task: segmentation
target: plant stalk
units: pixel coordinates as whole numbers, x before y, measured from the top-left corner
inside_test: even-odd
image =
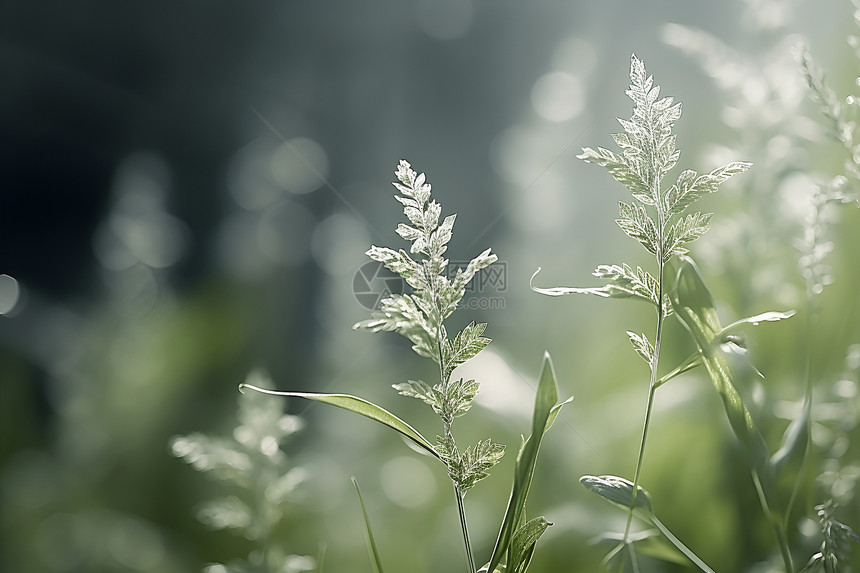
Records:
[[[658,384],[658,367],[661,348],[664,313],[663,291],[664,287],[664,270],[665,264],[663,258],[662,248],[658,248],[657,256],[658,268],[658,291],[657,320],[654,350],[650,365],[650,375],[649,390],[643,427],[634,475],[631,507],[628,512],[623,540],[623,544],[627,545],[639,486],[646,442],[652,414],[655,395]],[[662,231],[664,224],[662,210],[658,208],[658,214],[660,234],[659,243],[662,246]],[[624,562],[622,559],[620,571],[623,571]]]
[[[457,499],[460,522],[462,531],[469,569],[469,573],[476,573],[476,566],[472,552],[464,506],[464,497],[458,485],[454,483],[455,494]]]
[[[752,476],[755,487],[763,512],[771,522],[777,539],[783,561],[786,569],[786,573],[795,573],[795,572],[785,531],[780,520],[776,518],[770,508],[766,498],[759,478],[757,473],[753,470]]]

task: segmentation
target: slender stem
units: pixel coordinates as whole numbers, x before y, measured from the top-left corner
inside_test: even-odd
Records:
[[[632,569],[634,573],[640,573],[638,562],[638,557],[637,559],[635,551],[632,544],[628,546],[630,555]]]
[[[715,572],[694,553],[676,537],[672,533],[667,527],[654,516],[652,515],[650,518],[652,522],[671,543],[685,555],[705,573],[713,573]]]
[[[663,301],[664,262],[663,261],[662,252],[658,252],[658,311],[654,351],[650,365],[651,372],[648,397],[645,416],[633,482],[632,502],[628,512],[623,541],[627,545],[631,526],[634,508],[640,480],[646,442],[652,414],[655,395],[658,384],[658,379],[657,375],[662,338],[664,312]],[[662,212],[657,215],[662,220]]]
[[[476,573],[476,566],[472,552],[465,512],[463,494],[456,483],[454,485],[455,494],[457,499],[460,522],[464,541],[469,569],[469,573]]]
[[[763,512],[771,522],[775,533],[787,573],[794,573],[794,568],[786,535],[781,521],[775,517],[770,508],[765,495],[759,478],[757,472],[753,471],[752,476],[755,487]]]

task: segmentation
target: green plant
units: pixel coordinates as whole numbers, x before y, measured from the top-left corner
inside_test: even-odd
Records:
[[[476,355],[491,342],[483,335],[487,324],[471,323],[451,338],[444,323],[453,313],[464,296],[466,286],[480,270],[494,263],[498,257],[487,249],[469,262],[467,266],[451,272],[444,256],[452,236],[455,215],[449,215],[440,222],[441,205],[431,198],[431,187],[424,174],[417,174],[406,161],[401,161],[396,171],[395,187],[401,194],[394,196],[402,205],[409,223],[400,223],[395,231],[411,244],[410,252],[372,245],[366,254],[401,277],[413,290],[409,294],[393,294],[382,300],[380,309],[373,312],[371,319],[356,324],[354,328],[373,332],[393,331],[409,339],[415,352],[436,362],[439,372],[438,382],[431,384],[417,379],[392,385],[400,395],[418,399],[430,406],[442,421],[442,430],[433,443],[412,426],[382,407],[353,395],[298,392],[275,392],[244,384],[240,387],[275,395],[300,397],[329,404],[375,420],[402,434],[444,466],[451,480],[458,510],[468,570],[475,573],[477,569],[472,551],[463,498],[502,458],[505,447],[487,438],[465,449],[458,446],[452,429],[455,419],[469,412],[480,385],[474,380],[455,379],[452,375],[456,367]],[[525,510],[542,437],[566,402],[558,403],[558,390],[549,354],[544,357],[534,408],[531,436],[523,441],[517,456],[511,495],[493,551],[482,571],[526,572],[533,555],[536,542],[551,524],[543,516],[527,520]],[[369,550],[374,569],[382,571],[381,559],[365,512]],[[365,503],[356,485],[363,512]],[[418,261],[412,255],[421,255]]]
[[[664,38],[695,58],[728,98],[722,114],[744,130],[737,145],[744,154],[757,152],[757,178],[745,180],[743,211],[734,213],[732,233],[724,233],[722,249],[714,249],[707,263],[721,267],[723,278],[731,284],[752,273],[768,279],[749,281],[772,292],[779,285],[783,293],[792,293],[791,276],[779,271],[777,261],[796,261],[805,286],[794,298],[804,301],[805,318],[797,327],[799,343],[797,377],[806,384],[802,401],[778,403],[765,394],[761,401],[776,419],[789,420],[793,434],[807,443],[808,453],[781,467],[781,479],[790,488],[783,518],[783,530],[796,533],[791,548],[806,551],[814,537],[810,519],[798,512],[809,513],[815,501],[826,500],[816,506],[822,547],[803,570],[847,571],[847,541],[855,538],[849,527],[840,542],[830,534],[847,526],[834,526],[837,504],[845,515],[856,514],[855,483],[860,472],[852,454],[852,434],[857,426],[856,381],[858,364],[856,339],[835,338],[827,342],[837,356],[846,345],[846,370],[835,372],[821,356],[820,342],[833,327],[821,325],[828,315],[821,295],[834,278],[830,259],[843,211],[836,207],[857,204],[858,162],[858,101],[856,93],[841,98],[827,82],[822,68],[816,64],[811,51],[787,25],[754,68],[747,54],[738,53],[709,34],[677,25],[666,25]],[[818,134],[800,107],[809,98],[817,105],[822,134]],[[841,157],[841,170],[820,172],[808,156],[825,165]],[[849,36],[855,60],[860,59],[860,38]],[[746,237],[747,254],[738,256],[736,246],[739,236]],[[801,180],[805,188],[794,197],[784,192]],[[793,246],[797,251],[777,256],[775,251]],[[774,217],[774,211],[781,206],[789,217]],[[767,31],[758,25],[752,30],[762,35]],[[780,240],[786,236],[798,236],[794,241]],[[805,519],[808,527],[798,527]],[[804,148],[813,143],[808,153]]]
[[[647,74],[643,63],[634,55],[631,60],[629,89],[625,92],[635,104],[631,119],[619,120],[625,132],[612,135],[621,153],[602,148],[584,148],[580,159],[602,166],[631,192],[634,203],[619,203],[618,226],[656,258],[656,276],[643,269],[626,265],[600,265],[593,275],[608,282],[603,287],[579,288],[561,287],[532,289],[546,295],[582,294],[642,300],[656,307],[656,324],[653,344],[646,334],[626,332],[635,350],[650,369],[649,390],[633,481],[613,476],[584,476],[581,481],[588,489],[627,509],[625,532],[606,560],[626,549],[634,572],[639,570],[635,544],[646,537],[630,535],[633,514],[642,516],[703,571],[712,571],[654,517],[650,498],[639,483],[657,389],[676,376],[697,366],[704,366],[722,400],[732,430],[748,455],[752,479],[765,514],[772,523],[787,571],[793,571],[783,520],[783,507],[777,499],[775,476],[787,462],[805,453],[808,411],[788,430],[783,448],[771,459],[764,440],[736,386],[739,380],[727,354],[740,348],[737,332],[741,325],[786,319],[795,313],[768,312],[744,319],[722,328],[712,298],[694,261],[688,257],[686,245],[705,234],[711,214],[687,211],[699,198],[716,191],[721,183],[752,166],[747,162],[732,162],[703,175],[691,170],[683,170],[672,185],[663,185],[664,178],[676,165],[679,155],[672,129],[681,114],[681,105],[670,98],[659,98],[660,89]],[[690,333],[698,351],[664,376],[659,375],[664,320],[674,315]],[[626,560],[621,558],[619,566],[622,570]]]
[[[204,524],[214,530],[230,529],[252,541],[254,548],[247,559],[234,560],[226,564],[214,563],[206,568],[206,573],[297,573],[301,571],[320,570],[317,563],[323,560],[288,553],[279,541],[279,528],[296,489],[307,477],[305,469],[292,465],[280,445],[283,440],[300,430],[303,424],[299,417],[283,414],[283,400],[270,400],[258,393],[239,396],[238,424],[229,438],[198,433],[173,437],[170,444],[172,454],[201,471],[224,483],[229,495],[206,502],[198,510],[197,517]],[[248,376],[248,382],[260,386],[267,386],[271,383],[258,371]]]

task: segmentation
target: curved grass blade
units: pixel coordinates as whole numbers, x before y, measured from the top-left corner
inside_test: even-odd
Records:
[[[796,314],[796,310],[783,311],[785,312],[775,311],[769,311],[750,317],[745,318],[738,320],[727,326],[719,333],[721,340],[745,324],[750,324],[757,327],[762,322],[775,322],[790,318]]]
[[[433,446],[428,440],[409,424],[385,409],[362,398],[345,394],[332,394],[301,392],[287,392],[269,390],[246,384],[240,384],[239,390],[249,389],[266,394],[289,397],[298,397],[328,404],[366,417],[381,423],[405,436],[422,449],[438,459],[440,458]]]
[[[508,552],[508,570],[510,570],[511,560],[509,551],[514,534],[525,522],[525,506],[534,474],[537,458],[544,433],[552,426],[562,406],[570,402],[572,398],[557,404],[558,392],[555,373],[549,353],[545,352],[534,407],[532,429],[532,434],[521,446],[516,462],[514,480],[508,506],[503,521],[487,570],[492,572],[500,564],[504,555]]]
[[[609,290],[605,287],[582,288],[574,287],[551,287],[547,288],[537,287],[533,284],[535,278],[542,270],[539,266],[530,279],[530,288],[534,291],[549,296],[560,296],[568,294],[593,294],[605,298],[611,296]]]
[[[791,422],[785,432],[780,449],[772,456],[771,461],[774,470],[778,475],[786,466],[791,466],[795,469],[802,465],[809,445],[811,414],[811,392],[808,388],[804,399],[800,415]]]
[[[693,337],[705,367],[723,403],[731,428],[747,452],[753,469],[759,475],[768,497],[772,499],[772,469],[767,447],[734,383],[729,361],[720,349],[720,333],[724,331],[719,321],[712,296],[707,288],[697,267],[691,258],[682,255],[678,271],[675,290],[670,294],[676,314]]]
[[[770,521],[777,539],[787,573],[794,573],[794,568],[783,521],[784,508],[779,505],[777,500],[774,468],[764,439],[756,426],[733,381],[733,373],[726,355],[720,348],[722,340],[720,334],[723,330],[719,322],[713,299],[692,259],[682,255],[676,282],[676,289],[670,295],[676,314],[695,340],[704,365],[723,403],[731,428],[744,448],[750,461],[752,478],[764,514]],[[768,316],[776,320],[784,318],[783,313],[767,313],[758,317]]]
[[[374,573],[384,573],[380,557],[373,535],[369,519],[356,477],[352,477],[351,480],[355,488],[359,501],[365,524],[367,547]]]

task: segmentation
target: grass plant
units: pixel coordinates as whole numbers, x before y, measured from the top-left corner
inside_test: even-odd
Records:
[[[620,555],[619,571],[629,562],[634,572],[640,570],[635,545],[642,537],[631,537],[632,516],[641,514],[702,571],[712,570],[654,518],[650,498],[640,485],[641,475],[657,389],[676,376],[698,366],[703,366],[720,398],[733,433],[746,453],[752,482],[765,517],[771,524],[786,573],[793,573],[795,569],[786,529],[794,494],[785,499],[777,487],[778,476],[788,468],[795,470],[803,464],[809,441],[810,403],[806,400],[800,414],[787,429],[781,447],[773,456],[738,388],[744,381],[732,361],[744,353],[739,327],[790,318],[795,312],[766,312],[722,326],[713,299],[695,262],[688,255],[686,245],[706,233],[711,214],[687,211],[699,198],[716,191],[722,182],[752,167],[749,162],[733,162],[701,175],[692,170],[683,170],[672,185],[663,184],[664,177],[675,167],[679,154],[672,129],[681,115],[681,104],[668,97],[660,98],[660,89],[646,72],[644,64],[634,54],[630,68],[630,86],[626,93],[635,104],[631,119],[619,120],[625,132],[612,135],[621,153],[602,148],[584,148],[580,159],[603,167],[629,190],[635,202],[619,204],[618,226],[655,257],[656,274],[626,265],[600,265],[593,275],[608,282],[603,287],[579,288],[561,287],[533,289],[545,295],[590,294],[603,297],[632,298],[650,303],[657,310],[653,344],[646,334],[627,332],[634,349],[650,368],[649,387],[639,448],[632,481],[614,476],[584,476],[581,481],[590,490],[627,509],[626,527],[619,543],[606,559]],[[675,316],[694,340],[698,351],[662,377],[659,373],[664,319]]]
[[[431,187],[424,174],[417,173],[407,161],[401,161],[397,167],[395,187],[400,194],[394,196],[402,205],[408,223],[400,223],[396,230],[398,235],[411,243],[410,251],[373,246],[367,251],[367,255],[401,277],[412,289],[411,293],[389,295],[371,318],[355,325],[356,329],[373,332],[390,331],[406,337],[418,355],[432,360],[438,367],[439,379],[431,384],[417,379],[392,385],[400,395],[422,400],[441,418],[441,431],[433,443],[407,422],[380,406],[353,395],[298,392],[275,392],[244,383],[240,388],[271,394],[304,398],[332,405],[377,421],[406,437],[422,451],[440,462],[449,476],[458,510],[467,570],[474,573],[478,570],[472,548],[464,502],[466,493],[484,479],[504,455],[505,446],[486,438],[465,449],[458,445],[453,432],[454,420],[469,412],[479,389],[479,382],[451,376],[456,367],[478,354],[492,341],[483,335],[487,325],[473,322],[451,337],[444,323],[454,312],[465,294],[466,285],[483,269],[497,261],[497,256],[487,249],[461,268],[452,271],[444,255],[451,239],[456,215],[450,215],[441,220],[441,205],[431,197]],[[550,356],[545,354],[535,401],[531,436],[521,444],[517,457],[511,495],[492,554],[481,570],[524,573],[531,562],[537,541],[551,524],[543,516],[526,520],[526,504],[543,435],[553,423],[560,409],[567,401],[559,403],[557,385]],[[382,561],[364,511],[368,534],[368,545],[374,569],[382,571]],[[356,484],[363,512],[364,501]]]
[[[605,284],[593,287],[539,287],[534,283],[540,268],[531,276],[531,289],[547,296],[581,294],[644,301],[654,312],[653,334],[625,331],[633,349],[648,368],[648,389],[632,479],[611,475],[585,475],[579,479],[583,487],[625,510],[624,530],[605,535],[615,541],[603,564],[623,572],[628,566],[636,573],[647,569],[640,556],[649,555],[709,573],[715,571],[657,516],[653,497],[643,486],[643,470],[658,390],[679,376],[697,368],[703,371],[720,399],[729,427],[746,461],[749,487],[771,532],[774,560],[763,570],[789,573],[802,572],[846,573],[845,560],[851,542],[860,542],[850,526],[837,519],[838,500],[835,486],[814,508],[822,538],[818,551],[804,561],[799,525],[813,505],[806,490],[816,417],[814,386],[810,355],[794,409],[777,448],[771,432],[761,431],[761,410],[749,402],[745,390],[760,373],[751,365],[744,334],[749,327],[791,318],[796,311],[763,311],[724,325],[702,271],[690,255],[688,246],[708,232],[712,214],[695,209],[700,199],[717,191],[724,182],[751,169],[751,162],[733,161],[704,173],[688,169],[670,177],[680,157],[673,128],[681,116],[682,104],[664,96],[635,54],[630,61],[628,96],[634,104],[630,119],[618,119],[624,131],[611,135],[619,150],[584,147],[580,159],[604,168],[630,192],[631,200],[619,203],[618,227],[654,257],[652,270],[624,263],[599,265],[593,274]],[[561,402],[550,354],[545,353],[533,407],[531,434],[519,446],[509,500],[491,553],[484,559],[475,559],[465,508],[466,495],[501,461],[506,447],[488,437],[464,448],[457,440],[453,423],[470,411],[480,386],[479,381],[454,376],[457,367],[480,353],[492,341],[484,335],[488,324],[472,322],[456,333],[449,333],[445,323],[460,305],[470,281],[499,258],[487,248],[462,268],[452,268],[445,256],[453,231],[455,215],[444,216],[425,176],[402,160],[395,170],[397,196],[407,220],[396,227],[396,233],[410,244],[409,250],[372,246],[366,254],[400,277],[412,292],[388,295],[369,319],[355,324],[355,330],[396,332],[409,340],[415,353],[434,362],[439,376],[430,382],[415,379],[391,385],[402,396],[417,399],[429,406],[441,421],[435,440],[384,407],[352,394],[275,391],[249,380],[239,389],[321,402],[376,421],[400,434],[420,451],[440,463],[450,480],[462,539],[465,569],[471,573],[525,573],[532,561],[537,542],[552,524],[543,516],[527,519],[526,508],[542,439],[566,401]],[[837,139],[852,153],[844,174],[812,192],[812,207],[800,241],[800,271],[806,283],[806,333],[811,339],[817,310],[816,298],[830,281],[824,259],[829,251],[826,210],[831,206],[856,201],[847,188],[858,179],[853,131],[857,124],[845,115],[857,105],[851,99],[846,108],[830,90],[808,52],[801,53],[801,67]],[[666,321],[677,321],[696,350],[676,365],[666,366],[663,351]],[[384,570],[384,542],[373,534],[364,495],[353,478],[365,525],[371,568],[378,573]],[[204,439],[184,437],[174,441],[175,454],[196,465],[208,448]],[[645,523],[646,530],[634,530],[634,517]]]

